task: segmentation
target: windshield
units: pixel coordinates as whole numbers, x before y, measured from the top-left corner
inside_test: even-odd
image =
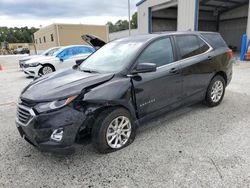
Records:
[[[90,71],[102,73],[112,73],[121,71],[129,62],[134,55],[136,54],[137,50],[141,47],[142,43],[138,42],[116,41],[114,41],[107,44],[101,48],[83,62],[80,67],[80,70],[85,71]]]
[[[53,56],[55,53],[56,52],[61,48],[59,47],[57,48],[55,48],[49,49],[43,52],[42,55],[47,56]]]

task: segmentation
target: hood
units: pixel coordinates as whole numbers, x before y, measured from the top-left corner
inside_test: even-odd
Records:
[[[37,62],[42,63],[53,61],[55,60],[55,56],[38,56],[38,57],[31,59],[27,61],[26,60],[26,64],[35,63]]]
[[[82,35],[81,37],[84,41],[92,46],[96,49],[98,49],[105,45],[107,43],[105,42],[96,36],[88,34],[84,34],[86,35]]]
[[[26,87],[22,93],[21,96],[22,99],[34,101],[38,102],[51,101],[67,98],[69,96],[75,95],[79,95],[83,89],[87,88],[87,87],[102,83],[107,81],[111,79],[115,74],[96,74],[83,72],[69,68],[71,69],[66,69],[47,75],[49,76],[42,77],[36,80]]]
[[[41,55],[28,55],[30,56],[26,56],[20,59],[20,61],[27,61],[31,59],[41,57]]]

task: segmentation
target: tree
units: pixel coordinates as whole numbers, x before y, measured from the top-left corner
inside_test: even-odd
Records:
[[[4,42],[5,41],[9,43],[31,43],[32,41],[32,36],[38,29],[33,27],[29,29],[28,27],[22,27],[20,28],[16,27],[12,28],[4,27],[0,27],[0,42]]]
[[[137,24],[137,12],[135,12],[132,16],[131,23],[131,27],[132,29],[136,29],[138,27]]]
[[[126,20],[119,20],[114,24],[111,22],[107,22],[106,26],[107,24],[109,27],[109,32],[111,33],[115,32],[129,29],[129,22]],[[137,12],[135,12],[132,16],[132,18],[130,22],[131,23],[131,27],[132,29],[136,29],[137,27]]]

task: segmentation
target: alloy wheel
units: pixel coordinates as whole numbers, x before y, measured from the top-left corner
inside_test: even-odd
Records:
[[[48,74],[53,72],[53,69],[49,66],[45,66],[42,70],[43,75]]]
[[[218,80],[213,84],[212,88],[211,93],[210,97],[211,95],[211,100],[215,103],[219,102],[223,95],[224,90],[224,86],[222,82],[223,81]]]
[[[129,119],[127,117],[123,116],[118,116],[120,117],[115,118],[109,125],[106,132],[106,140],[109,146],[114,149],[118,149],[124,146],[128,141],[130,137],[131,133],[131,123]]]

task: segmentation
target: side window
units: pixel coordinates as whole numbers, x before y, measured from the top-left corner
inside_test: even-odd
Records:
[[[147,47],[140,56],[137,62],[140,63],[155,63],[157,66],[158,67],[171,63],[174,61],[173,50],[170,38],[163,38],[165,39],[161,39],[154,42]]]
[[[183,59],[194,56],[200,54],[200,45],[196,36],[192,35],[185,35],[181,36],[176,36],[176,39],[177,45],[180,51],[181,59]]]
[[[64,50],[59,54],[59,55],[61,59],[65,60],[70,58],[74,55],[74,51],[73,48],[69,48]]]
[[[209,47],[202,39],[198,38],[199,43],[200,47],[200,53],[203,53],[209,50]]]
[[[202,33],[202,35],[207,42],[209,42],[209,44],[216,48],[225,47],[227,47],[227,45],[223,39],[220,34],[216,33]]]
[[[80,54],[85,53],[91,53],[95,51],[91,48],[87,47],[81,47],[80,46],[79,51]]]

